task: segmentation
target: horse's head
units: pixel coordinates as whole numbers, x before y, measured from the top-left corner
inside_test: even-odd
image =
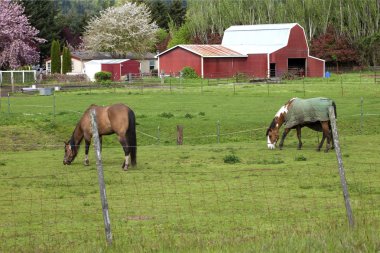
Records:
[[[274,127],[274,128],[269,127],[267,130],[266,134],[267,138],[267,143],[268,149],[275,149],[277,141],[278,141],[279,137],[279,129],[278,127]]]
[[[285,120],[286,115],[288,112],[289,107],[292,103],[295,98],[292,98],[283,106],[279,109],[266,132],[267,140],[267,145],[269,149],[274,149],[276,148],[276,144],[279,138],[279,132],[280,128],[284,122]]]
[[[74,160],[77,154],[77,149],[76,147],[71,145],[70,142],[64,142],[65,144],[65,153],[63,161],[64,166],[65,165],[70,165]]]

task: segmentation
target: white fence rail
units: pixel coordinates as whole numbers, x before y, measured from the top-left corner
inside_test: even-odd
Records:
[[[33,82],[37,80],[37,74],[36,70],[21,70],[19,71],[0,71],[0,84],[7,84],[22,83]]]

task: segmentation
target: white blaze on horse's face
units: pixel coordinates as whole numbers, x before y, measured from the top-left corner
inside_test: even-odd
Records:
[[[275,149],[276,140],[274,143],[273,142],[272,144],[269,136],[268,134],[267,139],[268,150],[269,149]]]

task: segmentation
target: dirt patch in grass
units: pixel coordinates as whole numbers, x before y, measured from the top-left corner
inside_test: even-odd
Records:
[[[153,217],[141,215],[136,215],[134,216],[129,216],[125,219],[128,220],[140,221],[145,220],[151,220],[155,218]]]

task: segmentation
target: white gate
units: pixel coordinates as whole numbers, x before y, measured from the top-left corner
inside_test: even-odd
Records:
[[[26,83],[35,82],[37,79],[37,75],[36,70],[21,70],[19,71],[0,71],[0,84],[12,84],[12,85],[16,83]]]

